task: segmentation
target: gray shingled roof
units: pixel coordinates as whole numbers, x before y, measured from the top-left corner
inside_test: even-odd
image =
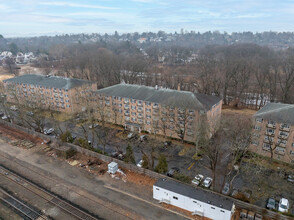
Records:
[[[202,202],[209,203],[214,206],[227,210],[231,211],[232,209],[233,204],[233,200],[229,198],[207,190],[207,191],[198,187],[197,188],[189,185],[184,184],[174,181],[163,179],[159,179],[154,185],[165,189],[173,192]]]
[[[286,123],[292,125],[294,125],[294,105],[289,104],[275,103],[268,103],[253,116],[256,118],[261,118],[267,120],[272,120],[279,123]]]
[[[72,88],[81,86],[85,84],[92,84],[93,82],[85,80],[78,79],[72,78],[66,78],[57,76],[53,76],[47,77],[45,75],[41,75],[30,74],[26,75],[19,76],[5,80],[3,81],[5,82],[30,84],[31,85],[35,85],[47,87],[62,89],[70,89]]]
[[[161,88],[157,89],[153,87],[144,86],[138,85],[134,85],[122,83],[112,86],[98,90],[97,93],[102,94],[108,96],[119,96],[119,97],[135,99],[144,101],[148,101],[162,104],[170,106],[179,106],[185,108],[193,109],[202,110],[206,111],[210,109],[212,105],[218,103],[221,99],[216,97],[210,96],[205,96],[195,95],[194,93],[187,91],[181,91]]]

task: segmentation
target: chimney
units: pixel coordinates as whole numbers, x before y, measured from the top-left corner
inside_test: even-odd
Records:
[[[181,91],[180,84],[181,83],[178,83],[178,87],[177,90],[180,91]]]

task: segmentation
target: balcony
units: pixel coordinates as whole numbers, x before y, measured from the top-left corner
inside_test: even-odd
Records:
[[[153,108],[154,109],[158,109],[160,107],[157,105],[153,105],[152,109]]]
[[[267,124],[266,126],[269,128],[276,128],[276,125],[274,124]]]
[[[142,106],[141,108],[140,106],[138,109],[138,112],[142,112],[143,110]]]
[[[275,136],[275,133],[270,132],[266,131],[265,134],[269,136]]]
[[[127,113],[126,111],[125,116],[130,116],[130,113]]]
[[[280,130],[282,131],[286,131],[289,132],[290,131],[290,127],[286,127],[280,126]]]
[[[288,135],[278,135],[278,138],[283,139],[288,139]]]

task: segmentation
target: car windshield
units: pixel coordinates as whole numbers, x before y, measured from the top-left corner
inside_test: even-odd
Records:
[[[271,200],[269,200],[269,204],[274,205],[275,205],[275,201]]]
[[[281,204],[280,207],[284,209],[287,209],[287,206],[283,204]]]

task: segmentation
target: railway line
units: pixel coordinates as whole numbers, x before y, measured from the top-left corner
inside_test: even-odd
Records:
[[[101,219],[94,216],[74,206],[68,202],[47,191],[33,183],[23,178],[0,165],[0,175],[10,181],[12,181],[27,190],[42,198],[53,205],[74,218],[74,219],[87,220],[94,220]],[[42,217],[41,213],[39,213],[23,203],[3,190],[0,190],[0,196],[1,200],[17,210],[27,217],[29,219],[47,219],[44,217]]]
[[[23,215],[26,219],[35,220],[43,220],[41,219],[47,220],[47,217],[44,217],[39,211],[35,210],[24,203],[15,197],[11,195],[2,189],[0,189],[0,200],[9,206],[16,210]]]

